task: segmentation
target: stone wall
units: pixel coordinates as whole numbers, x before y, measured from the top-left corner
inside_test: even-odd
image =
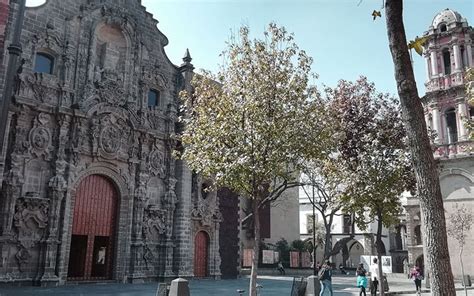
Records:
[[[0,282],[51,285],[68,282],[68,267],[70,255],[75,206],[82,206],[76,200],[77,189],[86,176],[99,175],[106,177],[117,188],[117,216],[112,268],[110,279],[123,282],[141,282],[161,278],[193,275],[192,247],[197,225],[203,228],[203,216],[193,214],[199,203],[192,198],[191,173],[185,164],[174,159],[171,154],[176,145],[174,135],[180,101],[177,94],[181,89],[188,88],[193,69],[190,57],[179,67],[172,64],[163,50],[169,40],[157,29],[157,22],[137,0],[48,0],[45,5],[27,9],[21,38],[24,62],[16,80],[13,114],[10,126],[6,164],[3,173],[0,231]],[[219,254],[218,204],[215,198],[208,200],[216,210],[211,218],[214,226],[205,226],[210,237],[212,254]],[[52,61],[51,72],[35,69],[36,60],[41,55]],[[157,104],[149,106],[148,95],[151,89],[159,95]],[[219,264],[209,269],[211,275],[220,275],[220,257],[213,260]]]

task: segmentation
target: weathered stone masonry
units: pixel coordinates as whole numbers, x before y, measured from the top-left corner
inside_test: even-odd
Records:
[[[2,186],[0,204],[0,283],[41,284],[62,284],[71,279],[68,270],[70,259],[75,208],[84,206],[77,202],[81,185],[90,176],[102,176],[115,187],[117,203],[112,253],[107,260],[112,260],[110,273],[105,273],[108,280],[135,282],[194,275],[194,238],[200,230],[208,235],[208,256],[204,276],[220,277],[219,228],[221,218],[216,192],[203,197],[200,177],[194,176],[184,162],[175,160],[171,154],[176,145],[174,137],[179,105],[178,92],[189,87],[194,70],[188,53],[180,67],[173,65],[163,51],[169,40],[157,29],[157,22],[137,0],[50,0],[41,6],[27,9],[21,38],[24,63],[16,78],[6,157],[0,160]],[[34,71],[39,55],[52,60],[51,73]],[[18,9],[16,1],[10,1],[10,20]],[[8,35],[3,48],[4,57],[1,65],[6,65],[7,56],[5,48],[12,36]],[[157,101],[149,103],[150,90],[155,96]],[[92,275],[89,279],[103,280]]]

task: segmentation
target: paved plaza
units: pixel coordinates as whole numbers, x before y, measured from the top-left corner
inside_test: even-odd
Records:
[[[137,284],[121,284],[111,283],[109,284],[87,284],[69,285],[51,288],[31,287],[20,287],[0,288],[0,296],[92,296],[100,295],[103,296],[156,296],[157,283]],[[239,288],[248,291],[249,278],[242,278],[230,280],[190,280],[190,290],[192,296],[225,296],[240,295],[236,292]],[[281,296],[290,295],[293,277],[261,276],[258,282],[262,287],[260,293],[263,296]],[[355,277],[351,276],[338,276],[333,278],[334,295],[347,296],[358,295],[358,289],[354,286],[355,282]],[[414,284],[409,280],[395,280],[389,281],[390,288],[390,292],[396,292],[396,295],[414,295]],[[469,289],[467,295],[474,295],[474,289]],[[464,295],[464,291],[457,290],[457,295]],[[423,293],[423,295],[430,295],[430,293]],[[458,290],[461,286],[457,285]]]

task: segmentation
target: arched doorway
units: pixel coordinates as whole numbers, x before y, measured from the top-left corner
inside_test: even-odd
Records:
[[[356,241],[350,245],[349,252],[349,258],[347,263],[346,261],[346,266],[349,267],[357,267],[358,265],[361,261],[361,256],[364,255],[364,248],[360,242]]]
[[[207,265],[208,267],[208,259],[209,237],[207,233],[203,231],[199,231],[195,236],[194,249],[194,277],[206,277],[208,274]]]
[[[112,274],[115,226],[118,199],[118,195],[114,185],[105,177],[98,175],[90,175],[82,180],[77,189],[76,193],[74,210],[68,270],[68,280],[99,280],[110,279]]]

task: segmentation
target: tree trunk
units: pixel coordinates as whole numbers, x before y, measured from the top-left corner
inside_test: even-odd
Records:
[[[324,256],[324,260],[328,260],[331,254],[332,248],[332,243],[331,228],[331,224],[329,224],[325,225],[325,227],[326,232],[325,235]]]
[[[464,272],[462,256],[463,250],[463,246],[461,246],[460,249],[459,256],[461,269],[462,279],[462,283],[464,288],[465,294],[467,296],[468,296],[467,288],[465,280],[465,276]]]
[[[257,272],[259,257],[259,250],[261,238],[260,237],[260,228],[259,211],[258,207],[259,203],[257,199],[252,199],[252,204],[254,224],[254,243],[252,259],[252,263],[250,283],[249,292],[249,296],[257,296]]]
[[[382,220],[382,215],[380,211],[379,212],[377,216],[378,221],[377,222],[376,244],[377,258],[378,262],[378,272],[377,277],[379,281],[379,295],[383,296],[385,295],[384,286],[381,255],[382,257],[382,227],[383,229]]]
[[[446,229],[446,224],[437,168],[433,156],[427,132],[423,109],[417,90],[407,44],[402,15],[403,7],[402,0],[387,0],[385,6],[388,38],[395,70],[395,75],[411,152],[416,178],[422,216],[422,222],[424,237],[424,249],[426,253],[427,265],[431,276],[430,280],[432,295],[447,296],[455,295],[455,290],[448,249]]]

